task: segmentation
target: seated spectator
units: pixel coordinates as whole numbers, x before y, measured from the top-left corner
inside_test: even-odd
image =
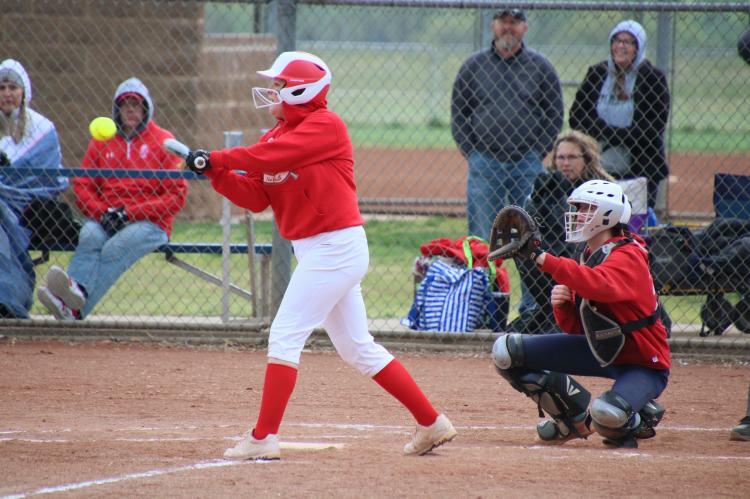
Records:
[[[629,20],[618,24],[609,35],[609,59],[588,68],[585,78],[577,92],[570,113],[569,123],[571,128],[587,133],[599,141],[602,151],[602,163],[606,170],[616,178],[646,177],[648,181],[648,207],[655,208],[659,182],[669,174],[665,152],[664,135],[670,109],[670,95],[665,74],[646,59],[646,34],[642,26],[635,21]]]
[[[79,241],[67,271],[54,265],[49,269],[45,286],[38,290],[38,299],[58,319],[82,319],[87,316],[120,276],[140,259],[168,242],[174,217],[184,205],[187,192],[187,182],[183,179],[100,178],[79,177],[73,181],[78,207],[87,218],[79,236]],[[153,102],[145,85],[135,77],[123,82],[116,90],[113,106],[113,118],[117,126],[117,133],[111,140],[90,142],[82,164],[84,168],[165,169],[181,169],[182,160],[163,150],[163,141],[174,136],[169,132],[161,128],[153,121],[154,109]]]
[[[558,255],[573,258],[577,247],[565,242],[564,214],[568,211],[567,199],[571,192],[581,184],[589,180],[598,179],[612,180],[611,176],[601,167],[598,143],[591,137],[575,130],[559,136],[554,144],[551,166],[536,178],[532,193],[525,206],[530,215],[538,222],[543,241],[543,246]],[[517,320],[511,324],[511,330],[523,333],[547,332],[556,330],[549,297],[554,283],[549,275],[542,273],[534,263],[524,259],[516,259],[523,286],[532,305],[524,309]]]
[[[68,178],[51,175],[38,176],[20,174],[13,170],[20,167],[35,167],[57,169],[61,167],[61,151],[58,137],[54,124],[48,119],[29,107],[32,96],[31,82],[27,72],[19,61],[7,59],[0,63],[0,318],[27,318],[32,302],[36,276],[28,251],[30,241],[42,227],[24,223],[32,212],[37,212],[36,207],[54,201],[57,196],[68,187]]]

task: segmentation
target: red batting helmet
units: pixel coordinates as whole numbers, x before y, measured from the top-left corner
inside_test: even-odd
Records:
[[[261,76],[266,78],[283,80],[286,84],[279,92],[280,97],[283,102],[294,105],[308,103],[318,95],[326,86],[330,85],[332,75],[330,70],[323,60],[316,56],[308,53],[295,51],[296,52],[285,52],[279,55],[270,69],[256,72]]]

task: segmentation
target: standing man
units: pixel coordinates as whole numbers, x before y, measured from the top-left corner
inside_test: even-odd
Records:
[[[552,64],[541,54],[524,46],[523,39],[528,29],[526,13],[519,9],[502,9],[495,14],[492,22],[493,42],[490,48],[472,55],[460,68],[453,87],[451,108],[452,134],[461,152],[468,162],[467,211],[469,234],[488,238],[496,213],[507,204],[523,205],[530,193],[535,177],[543,171],[542,159],[550,151],[563,123],[564,108],[560,81]]]

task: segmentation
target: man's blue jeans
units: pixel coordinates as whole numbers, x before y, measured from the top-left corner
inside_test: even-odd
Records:
[[[160,227],[150,222],[142,221],[131,223],[110,238],[109,239],[99,223],[89,219],[80,231],[78,245],[69,265],[68,274],[85,288],[87,295],[87,301],[81,313],[81,318],[87,316],[120,276],[140,259],[168,242],[167,233]]]
[[[469,235],[474,235],[487,239],[490,235],[492,224],[499,210],[507,204],[515,204],[519,206],[524,206],[526,199],[531,193],[535,179],[543,170],[540,154],[533,151],[527,153],[525,157],[516,162],[501,162],[495,159],[490,154],[473,151],[468,158],[467,203],[467,211]]]

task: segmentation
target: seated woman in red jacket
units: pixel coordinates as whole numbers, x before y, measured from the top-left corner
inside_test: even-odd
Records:
[[[51,266],[46,277],[46,285],[39,288],[37,295],[40,301],[56,319],[67,320],[84,319],[122,275],[143,257],[168,242],[175,216],[184,205],[188,191],[187,180],[180,179],[108,178],[79,177],[73,180],[77,206],[87,219],[79,234],[78,243],[67,270],[57,266]],[[152,169],[180,169],[180,161],[163,149],[163,141],[173,137],[172,133],[158,126],[153,119],[154,105],[147,87],[137,78],[131,78],[119,84],[113,99],[113,119],[117,127],[117,135],[106,141],[91,140],[82,162],[83,168]]]
[[[589,180],[574,190],[568,198],[569,210],[565,217],[566,242],[587,242],[581,262],[543,252],[530,255],[541,271],[549,274],[556,283],[551,292],[551,301],[556,321],[563,333],[528,336],[514,333],[500,336],[493,346],[493,360],[498,371],[514,388],[534,400],[540,410],[552,418],[539,424],[536,429],[541,442],[559,444],[574,438],[585,438],[595,431],[603,437],[606,445],[617,447],[637,447],[637,439],[652,437],[665,410],[654,401],[667,386],[671,360],[666,331],[657,312],[657,299],[648,264],[648,254],[641,239],[627,231],[631,210],[629,202],[619,185],[605,180]],[[590,409],[591,394],[570,374],[614,379],[613,387],[592,401]]]
[[[369,258],[367,241],[358,204],[354,180],[352,146],[346,126],[339,116],[328,109],[326,97],[331,81],[331,71],[319,57],[303,52],[286,52],[279,55],[271,68],[257,74],[272,81],[272,88],[255,88],[253,95],[257,107],[267,107],[278,123],[254,145],[210,152],[193,150],[186,159],[187,166],[199,173],[205,173],[216,190],[237,205],[258,213],[271,206],[281,235],[292,242],[297,264],[270,329],[266,373],[257,422],[234,447],[226,450],[224,457],[257,460],[281,458],[278,432],[287,403],[294,389],[302,350],[314,328],[323,326],[340,356],[361,373],[371,378],[403,404],[418,422],[414,438],[403,448],[406,454],[421,455],[454,438],[457,432],[446,416],[437,412],[405,368],[383,347],[375,342],[369,331],[360,283],[368,267]]]

